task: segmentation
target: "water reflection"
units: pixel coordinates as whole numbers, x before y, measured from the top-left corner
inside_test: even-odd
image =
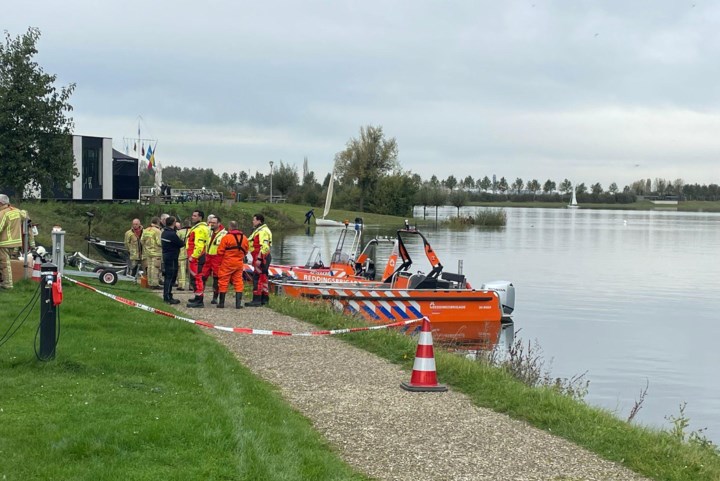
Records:
[[[720,363],[720,350],[716,349],[717,314],[720,310],[720,264],[715,255],[720,249],[720,214],[706,213],[507,208],[507,226],[501,230],[433,228],[434,209],[428,209],[427,227],[422,228],[445,267],[452,272],[463,261],[463,272],[474,287],[495,279],[508,279],[517,287],[517,304],[514,319],[525,340],[538,342],[552,368],[552,376],[568,378],[586,371],[591,382],[587,402],[608,408],[624,418],[648,379],[651,386],[637,422],[667,427],[666,415],[676,414],[678,405],[685,400],[692,430],[707,427],[707,436],[720,442],[720,385],[716,381],[715,367]],[[338,234],[315,228],[309,237],[304,229],[276,241],[274,256],[281,262],[304,262],[314,242],[325,249],[324,259],[329,259]],[[393,235],[398,226],[366,226],[363,242],[376,235]],[[455,207],[438,208],[438,219],[457,214]],[[461,214],[473,214],[473,208],[462,207]],[[422,227],[422,207],[415,212]]]

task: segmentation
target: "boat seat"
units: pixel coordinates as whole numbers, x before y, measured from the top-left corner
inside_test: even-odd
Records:
[[[417,273],[419,274],[414,274],[409,277],[408,282],[408,289],[416,289],[426,278],[427,277],[423,274]]]
[[[441,272],[441,279],[456,283],[465,286],[466,282],[466,277],[462,274],[453,273],[447,272]]]

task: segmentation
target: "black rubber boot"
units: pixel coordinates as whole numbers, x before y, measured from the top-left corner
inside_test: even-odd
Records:
[[[204,296],[197,296],[197,297],[194,301],[190,302],[187,303],[186,307],[191,308],[203,308],[204,306]]]
[[[242,309],[243,307],[242,301],[243,293],[241,292],[235,294],[235,305],[236,309]]]
[[[259,307],[262,305],[261,300],[261,296],[256,294],[253,294],[253,298],[251,302],[249,302],[245,303],[245,307]]]
[[[216,304],[218,303],[218,299],[219,293],[216,291],[213,292],[213,297],[211,303],[212,304]]]
[[[269,294],[265,293],[263,293],[261,297],[261,305],[267,306],[268,304],[269,306]]]
[[[226,293],[219,293],[219,301],[217,304],[217,308],[224,308],[225,306]]]

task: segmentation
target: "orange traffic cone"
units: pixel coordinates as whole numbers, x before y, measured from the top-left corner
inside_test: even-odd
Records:
[[[424,391],[438,392],[447,391],[447,386],[438,384],[436,373],[434,354],[431,328],[429,319],[425,316],[419,338],[411,379],[409,383],[402,382],[401,387],[406,390],[416,392],[426,392]]]
[[[41,278],[41,265],[40,258],[36,257],[34,260],[33,268],[32,273],[31,280],[36,282],[40,282]]]

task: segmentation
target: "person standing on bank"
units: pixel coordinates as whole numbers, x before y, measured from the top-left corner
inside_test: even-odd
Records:
[[[12,269],[10,260],[12,251],[17,248],[22,247],[22,226],[27,216],[26,212],[11,206],[8,196],[4,194],[0,194],[0,272],[2,279],[2,283],[0,283],[0,288],[5,289],[13,289]]]
[[[176,232],[175,219],[172,215],[166,218],[166,226],[163,230],[161,235],[162,249],[162,257],[164,269],[163,300],[169,304],[179,304],[179,300],[173,298],[172,293],[172,288],[176,280],[178,269],[178,262],[180,250],[185,247],[185,243],[179,238]]]
[[[128,275],[135,276],[142,265],[142,246],[141,239],[143,228],[139,219],[133,219],[130,229],[125,233],[124,240],[125,246],[129,253],[128,266]]]
[[[211,274],[213,278],[213,298],[210,304],[217,304],[219,292],[218,288],[219,272],[219,263],[220,259],[218,255],[218,247],[222,239],[228,232],[221,223],[221,219],[217,216],[212,215],[208,217],[208,225],[211,231],[211,236],[208,244],[206,258],[202,272],[203,282],[206,284]]]
[[[242,299],[244,286],[243,279],[243,275],[244,259],[249,249],[249,244],[247,239],[239,229],[237,221],[230,221],[229,226],[229,230],[226,235],[222,238],[218,247],[219,269],[219,301],[216,308],[224,308],[229,283],[232,282],[235,290],[235,305],[236,309],[243,308]]]
[[[304,224],[308,224],[309,226],[311,218],[314,216],[314,209],[310,209],[305,215],[305,219]]]
[[[207,223],[203,221],[204,217],[204,212],[199,210],[194,210],[191,216],[192,227],[189,229],[186,240],[186,247],[188,255],[188,269],[191,279],[191,286],[195,295],[192,299],[189,300],[186,306],[190,308],[204,308],[204,285],[202,277],[202,271],[205,260],[206,249],[209,241],[210,233]]]
[[[180,222],[176,222],[177,235],[183,242],[183,246],[180,251],[179,255],[178,264],[177,287],[177,291],[183,291],[186,289],[187,279],[187,258],[188,260],[187,250],[185,244],[190,224],[187,220],[183,226]]]
[[[160,289],[160,274],[162,253],[161,242],[161,238],[160,221],[159,217],[152,217],[150,227],[143,230],[141,237],[141,241],[143,249],[143,254],[146,258],[147,262],[147,274],[148,286],[152,289]]]
[[[268,272],[271,259],[272,233],[265,223],[263,214],[255,214],[252,219],[254,229],[249,237],[250,251],[254,268],[253,275],[253,298],[251,302],[244,304],[248,307],[256,307],[269,304]]]

